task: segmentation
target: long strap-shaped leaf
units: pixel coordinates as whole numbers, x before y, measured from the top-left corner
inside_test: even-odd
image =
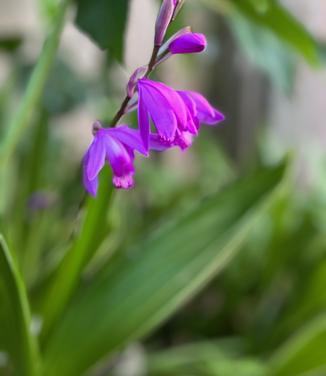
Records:
[[[36,344],[30,332],[30,311],[25,289],[25,285],[6,244],[3,237],[0,234],[0,323],[1,327],[0,332],[0,350],[5,351],[8,355],[8,362],[13,370],[13,374],[19,376],[33,376],[37,374],[37,369],[38,365]]]
[[[113,190],[111,182],[111,174],[106,168],[101,175],[101,182],[98,194],[96,199],[89,197],[86,204],[86,208],[80,233],[74,240],[64,257],[48,286],[46,286],[44,294],[44,299],[39,310],[43,318],[42,338],[45,338],[48,333],[52,328],[56,320],[72,295],[76,286],[80,280],[81,274],[85,266],[94,255],[107,229],[105,220],[109,205],[111,201]]]
[[[326,371],[326,314],[323,315],[315,319],[297,333],[276,352],[270,363],[271,375],[276,376],[301,375],[325,375]]]
[[[204,201],[185,217],[162,228],[106,269],[72,301],[61,321],[56,327],[45,348],[45,372],[47,376],[62,375],[72,376],[79,375],[105,355],[111,354],[129,341],[136,339],[146,334],[167,318],[204,286],[235,254],[257,215],[257,211],[279,184],[284,172],[284,165],[275,168],[264,170],[250,177],[236,182],[220,193]]]
[[[257,1],[247,0],[200,0],[212,9],[218,11],[223,10],[227,12],[229,16],[232,16],[232,10],[237,10],[254,23],[272,31],[278,38],[289,45],[306,59],[310,64],[315,65],[321,64],[317,42],[304,26],[284,7],[276,0],[261,0]]]

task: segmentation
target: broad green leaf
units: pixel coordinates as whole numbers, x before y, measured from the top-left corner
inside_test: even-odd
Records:
[[[46,169],[43,162],[46,160],[48,143],[48,113],[43,109],[40,110],[34,125],[34,129],[30,133],[30,144],[23,155],[21,164],[19,164],[20,173],[19,177],[21,181],[18,187],[14,187],[13,202],[11,205],[11,211],[7,216],[7,220],[10,225],[12,236],[12,245],[16,249],[21,249],[25,250],[17,255],[27,286],[31,280],[30,278],[35,270],[38,270],[37,255],[39,255],[39,249],[33,248],[31,250],[35,257],[31,255],[29,247],[27,245],[29,236],[43,236],[38,227],[33,229],[33,216],[29,207],[29,203],[33,195],[43,188],[42,184],[44,180],[44,176]]]
[[[317,265],[315,271],[307,280],[306,284],[299,297],[290,307],[283,317],[283,319],[274,330],[275,337],[280,336],[285,333],[289,333],[297,328],[312,317],[316,315],[320,312],[325,311],[326,307],[326,295],[325,291],[326,277],[326,260]]]
[[[255,65],[268,75],[272,81],[287,93],[290,93],[293,86],[296,61],[293,51],[289,50],[288,46],[283,43],[269,30],[258,25],[254,24],[241,14],[235,13],[230,19],[230,26],[237,41],[240,49],[249,60],[251,64]]]
[[[77,26],[94,40],[101,49],[108,49],[109,54],[121,61],[122,60],[124,39],[124,33],[127,21],[129,0],[77,0],[77,11],[76,22]]]
[[[51,279],[49,284],[42,293],[43,298],[38,309],[44,321],[42,336],[45,337],[69,300],[75,288],[80,280],[82,272],[87,264],[95,254],[107,230],[106,219],[112,194],[112,188],[111,175],[108,169],[104,169],[101,175],[101,181],[97,197],[96,198],[88,197],[86,203],[85,212],[80,230],[65,255]]]
[[[284,174],[284,164],[275,168],[267,169],[233,183],[222,192],[214,195],[200,203],[190,212],[177,220],[171,220],[164,226],[147,237],[143,243],[136,245],[126,253],[122,253],[89,284],[81,289],[66,311],[45,346],[45,373],[49,376],[60,374],[70,376],[79,375],[107,354],[111,355],[129,341],[146,335],[192,297],[220,271],[235,255],[257,216],[258,210],[279,184]]]
[[[271,364],[272,375],[279,376],[299,375],[307,374],[314,371],[318,373],[321,369],[326,370],[326,316],[324,315],[309,324],[303,329],[301,330],[282,347],[277,352],[272,359],[270,364]]]
[[[1,327],[0,332],[0,351],[9,354],[9,363],[14,375],[21,376],[32,376],[36,374],[37,362],[37,353],[35,341],[30,332],[30,327],[31,321],[28,300],[26,294],[24,283],[13,258],[2,236],[0,235],[0,323]]]
[[[319,55],[316,42],[310,34],[300,22],[295,17],[291,15],[289,11],[275,0],[269,0],[268,3],[262,11],[258,6],[254,6],[252,1],[244,0],[233,0],[233,3],[239,11],[254,22],[267,28],[274,32],[280,39],[289,44],[299,53],[306,58],[307,61],[313,64],[317,64],[319,60]]]
[[[98,194],[96,198],[88,197],[87,199],[85,211],[80,231],[72,243],[58,267],[49,284],[45,289],[42,295],[44,299],[41,304],[39,310],[43,318],[44,322],[42,334],[45,337],[62,311],[69,300],[75,288],[80,280],[82,272],[87,264],[92,258],[96,252],[107,230],[106,217],[113,191],[109,169],[104,169],[101,175],[101,181]]]
[[[253,0],[200,0],[211,9],[232,18],[236,13],[240,13],[253,23],[269,30],[275,34],[279,39],[292,47],[295,51],[303,56],[310,64],[315,65],[320,64],[320,53],[317,42],[301,23],[284,7],[276,0],[257,1]]]

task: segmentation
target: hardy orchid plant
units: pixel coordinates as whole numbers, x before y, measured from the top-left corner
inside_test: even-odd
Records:
[[[152,53],[148,63],[137,68],[126,81],[125,96],[117,112],[103,96],[101,89],[112,89],[111,82],[100,82],[100,75],[116,68],[110,59],[122,63],[123,38],[128,18],[129,0],[49,0],[36,2],[47,15],[49,31],[38,58],[24,81],[16,73],[19,63],[22,72],[26,72],[26,63],[19,53],[10,54],[12,70],[0,94],[0,376],[77,376],[128,375],[121,352],[129,347],[141,360],[142,369],[132,366],[132,376],[182,375],[194,371],[198,375],[222,375],[226,365],[235,367],[235,357],[244,358],[236,368],[228,368],[227,374],[262,375],[246,369],[248,356],[253,357],[254,347],[239,346],[236,338],[245,337],[245,343],[256,343],[247,334],[253,330],[245,324],[257,320],[259,334],[257,360],[266,359],[271,345],[271,323],[278,320],[278,310],[272,309],[273,316],[264,316],[269,301],[237,297],[240,292],[266,291],[270,302],[275,305],[275,294],[267,282],[273,273],[270,269],[263,288],[257,259],[257,246],[245,255],[250,261],[239,260],[225,290],[222,283],[197,306],[195,335],[188,336],[178,319],[172,335],[154,331],[187,303],[236,257],[254,224],[259,218],[259,241],[272,258],[271,247],[279,244],[275,235],[261,236],[272,219],[267,212],[263,213],[284,176],[285,163],[270,167],[259,165],[259,170],[238,178],[237,171],[212,137],[206,138],[201,134],[202,126],[214,126],[224,121],[224,115],[200,93],[161,82],[154,73],[169,59],[178,59],[179,54],[199,54],[207,49],[206,35],[193,31],[189,26],[177,28],[175,20],[184,4],[184,0],[161,0],[155,24]],[[288,23],[292,32],[286,32],[286,41],[297,47],[300,40],[310,45],[306,34],[275,0],[264,1],[264,10],[252,0],[212,1],[202,0],[197,2],[234,22],[244,23],[239,15],[265,23],[275,33],[275,19],[281,19],[281,34]],[[90,82],[71,64],[56,58],[69,7],[75,8],[75,24],[101,48],[109,52]],[[99,87],[101,103],[105,103],[105,109],[92,124],[92,142],[81,154],[78,139],[67,145],[67,134],[59,130],[62,118],[76,108],[82,108],[84,117],[87,100],[95,103],[93,87]],[[221,317],[228,320],[219,333],[232,337],[232,341],[220,341],[228,350],[203,352],[179,353],[177,357],[159,354],[159,361],[153,361],[152,349],[186,339],[205,338],[207,328],[214,328],[211,338]],[[18,43],[15,35],[12,40],[0,39],[0,49],[13,50]],[[285,351],[276,363],[275,373],[261,373],[271,375],[286,375],[282,370]],[[217,373],[211,368],[202,368],[208,360],[219,367]],[[313,58],[313,48],[305,47],[302,55]],[[162,162],[157,153],[166,154],[171,149],[176,149]],[[192,168],[180,168],[176,159],[186,156],[183,166]],[[197,325],[197,316],[203,312],[204,325]],[[293,250],[297,247],[299,233],[295,233]],[[274,215],[285,206],[277,203]],[[320,348],[319,335],[315,328],[316,344]],[[244,325],[238,325],[238,317],[245,317]],[[286,269],[282,268],[275,274],[278,279]],[[219,312],[218,320],[210,314],[215,310]],[[302,306],[301,317],[305,320],[306,309]],[[236,319],[236,325],[231,326],[230,315]],[[229,361],[219,362],[226,353]],[[146,344],[142,338],[153,335]],[[74,128],[73,135],[79,134],[80,128]],[[140,343],[136,350],[130,344]],[[259,288],[252,285],[257,278]],[[221,345],[214,341],[214,350]],[[277,251],[277,261],[283,252]],[[234,350],[228,345],[236,343]]]

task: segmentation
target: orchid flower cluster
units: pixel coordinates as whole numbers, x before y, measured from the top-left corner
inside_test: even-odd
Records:
[[[85,187],[91,196],[96,196],[98,185],[98,176],[106,162],[111,166],[113,173],[113,185],[117,188],[128,189],[134,187],[134,167],[135,151],[147,157],[151,151],[162,151],[175,147],[185,150],[191,145],[193,140],[198,134],[201,124],[214,125],[224,120],[223,114],[212,106],[201,94],[191,91],[177,91],[163,83],[154,81],[149,78],[150,73],[160,64],[171,56],[177,54],[199,53],[205,50],[207,43],[204,34],[193,33],[189,27],[183,28],[163,44],[168,27],[175,18],[182,5],[183,0],[163,0],[156,22],[154,45],[152,56],[148,65],[138,68],[132,75],[127,86],[127,95],[114,119],[110,127],[106,128],[98,121],[94,122],[93,129],[94,138],[84,157],[83,164],[83,178]],[[116,126],[123,115],[136,109],[138,113],[138,129],[133,129],[124,124]],[[151,131],[151,122],[155,131]]]

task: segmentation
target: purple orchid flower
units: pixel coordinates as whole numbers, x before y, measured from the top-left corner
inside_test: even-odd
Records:
[[[94,139],[87,151],[84,157],[83,164],[83,179],[85,188],[92,196],[96,196],[98,187],[98,176],[101,170],[104,166],[106,161],[111,166],[113,173],[113,185],[117,188],[128,189],[134,186],[134,180],[133,178],[135,171],[133,163],[135,156],[134,154],[135,150],[147,157],[147,152],[145,150],[138,131],[132,129],[125,125],[122,125],[116,128],[102,128],[98,121],[93,126],[94,132]]]
[[[198,133],[201,124],[212,125],[216,125],[225,119],[225,117],[220,111],[216,109],[199,93],[190,91],[177,91],[178,94],[182,99],[187,109],[187,115],[188,127],[191,131],[178,128],[175,135],[173,142],[169,143],[164,142],[156,133],[149,136],[150,141],[149,144],[151,150],[162,151],[174,146],[178,146],[182,150],[186,150],[192,143],[194,138]],[[194,127],[196,131],[193,131]]]
[[[150,120],[151,118],[157,131],[158,136],[162,142],[168,145],[172,145],[175,140],[178,131],[188,131],[196,135],[197,131],[196,126],[192,120],[191,114],[181,96],[173,89],[162,83],[144,78],[138,81],[138,120],[141,137],[143,141],[146,150],[150,149],[149,148]]]
[[[168,47],[169,52],[172,54],[182,54],[195,53],[199,53],[205,50],[207,43],[206,38],[204,34],[188,32],[178,36],[172,40]]]
[[[146,150],[150,149],[150,118],[157,130],[156,141],[166,148],[177,145],[183,150],[187,148],[191,143],[191,137],[197,135],[201,123],[212,125],[216,124],[224,120],[224,115],[216,109],[199,93],[188,91],[176,91],[164,84],[144,78],[138,81],[138,91],[139,95],[138,104],[138,119],[140,134]],[[153,142],[153,136],[151,142]]]

